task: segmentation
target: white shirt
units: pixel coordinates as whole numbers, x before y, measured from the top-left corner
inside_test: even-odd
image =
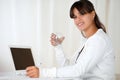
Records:
[[[78,55],[81,50],[81,47],[76,51],[72,59],[73,60],[67,60],[64,55],[62,48],[60,45],[55,48],[56,54],[56,58],[60,67],[58,68],[43,68],[40,73],[42,75],[40,76],[49,77],[79,77],[83,79],[84,80],[114,80],[114,60],[115,62],[114,56],[112,44],[110,38],[108,36],[102,29],[98,29],[98,31],[92,36],[87,39],[84,45],[84,49],[83,49],[76,62],[76,59]],[[70,63],[72,64],[69,64]]]

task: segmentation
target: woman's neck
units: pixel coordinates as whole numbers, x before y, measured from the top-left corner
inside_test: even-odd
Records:
[[[85,37],[88,38],[95,34],[97,32],[98,28],[94,25],[95,26],[88,28],[90,29],[85,30],[84,33]]]

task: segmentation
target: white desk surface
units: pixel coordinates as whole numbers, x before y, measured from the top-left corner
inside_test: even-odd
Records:
[[[0,80],[83,80],[79,78],[30,78],[24,75],[18,75],[13,72],[1,72],[0,75]]]

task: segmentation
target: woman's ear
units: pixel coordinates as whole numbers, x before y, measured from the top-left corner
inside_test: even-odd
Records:
[[[95,11],[90,12],[92,13],[93,18],[94,18],[96,13],[95,12]]]

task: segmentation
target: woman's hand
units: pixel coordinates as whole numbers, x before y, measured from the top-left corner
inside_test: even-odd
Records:
[[[39,69],[38,68],[34,66],[29,66],[31,67],[27,67],[26,70],[26,75],[32,78],[38,78],[39,76]]]
[[[57,45],[62,43],[65,37],[63,36],[59,38],[55,35],[57,34],[52,33],[51,36],[51,40],[50,41],[53,46],[57,46]]]

